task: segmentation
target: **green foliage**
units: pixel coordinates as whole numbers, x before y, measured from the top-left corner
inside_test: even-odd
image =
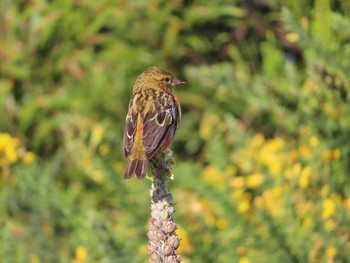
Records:
[[[349,262],[350,164],[350,113],[349,102],[350,82],[348,74],[350,70],[349,19],[350,4],[345,1],[322,0],[281,2],[265,1],[130,1],[94,0],[14,1],[2,0],[0,5],[0,255],[2,262],[147,262],[146,231],[150,208],[149,181],[121,180],[126,163],[123,157],[122,142],[125,117],[133,83],[137,75],[153,64],[163,66],[189,84],[176,90],[183,109],[182,123],[172,148],[177,161],[174,167],[175,181],[169,185],[178,209],[175,218],[179,226],[178,233],[182,240],[179,250],[184,262]]]

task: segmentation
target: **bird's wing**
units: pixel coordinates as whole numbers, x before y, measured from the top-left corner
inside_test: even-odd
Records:
[[[157,149],[163,144],[169,132],[173,129],[175,133],[176,125],[176,109],[173,101],[168,101],[164,104],[165,100],[153,100],[153,105],[144,117],[143,124],[143,130],[142,143],[146,151],[146,156],[148,159],[152,158]]]
[[[126,159],[130,154],[134,143],[134,136],[136,131],[137,121],[137,114],[132,112],[130,109],[126,117],[126,122],[124,132],[124,154]]]

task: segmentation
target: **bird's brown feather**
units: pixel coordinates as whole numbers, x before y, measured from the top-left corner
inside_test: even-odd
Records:
[[[126,118],[126,122],[124,132],[124,153],[126,159],[130,154],[132,148],[134,144],[134,137],[136,130],[137,120],[137,116],[138,115],[129,113]]]
[[[142,142],[144,147],[145,147],[147,160],[148,159],[152,158],[157,150],[163,143],[169,132],[175,133],[177,125],[177,120],[174,109],[175,103],[170,96],[168,99],[165,94],[164,100],[171,100],[164,104],[161,104],[161,101],[153,101],[155,110],[150,112],[145,116],[144,123]]]

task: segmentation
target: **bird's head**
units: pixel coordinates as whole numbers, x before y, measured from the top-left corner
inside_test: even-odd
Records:
[[[158,66],[153,66],[149,68],[139,76],[138,80],[144,84],[146,83],[152,86],[155,81],[158,85],[156,85],[152,88],[162,87],[166,87],[165,88],[171,91],[174,86],[185,83],[172,75],[171,73],[164,69]]]

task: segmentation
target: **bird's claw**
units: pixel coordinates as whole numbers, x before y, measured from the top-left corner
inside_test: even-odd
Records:
[[[150,164],[151,164],[150,168],[153,174],[158,177],[164,176],[173,179],[173,175],[172,171],[171,166],[174,162],[173,158],[168,153],[164,154],[159,154],[155,156],[150,160]]]

